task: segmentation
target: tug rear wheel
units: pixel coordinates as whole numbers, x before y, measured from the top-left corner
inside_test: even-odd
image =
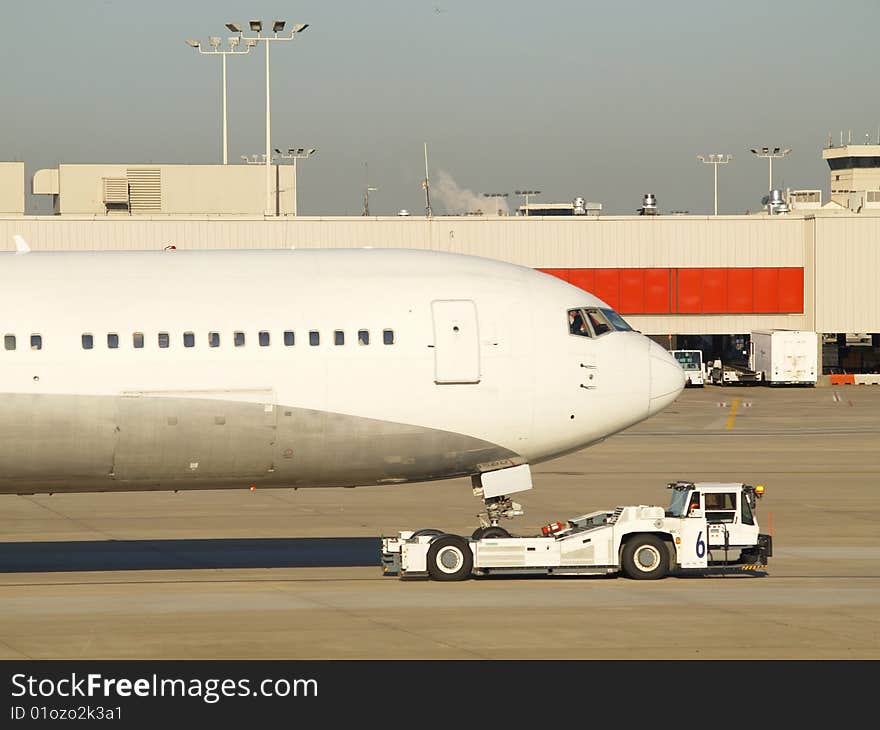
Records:
[[[467,540],[459,536],[447,534],[436,538],[431,542],[427,555],[427,571],[431,578],[438,581],[460,581],[470,578],[473,566],[473,554]]]

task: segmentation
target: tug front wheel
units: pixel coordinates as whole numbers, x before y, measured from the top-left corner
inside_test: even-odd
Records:
[[[654,580],[664,578],[667,574],[669,567],[669,561],[667,548],[664,542],[656,536],[651,534],[643,534],[641,535],[634,535],[628,539],[623,550],[621,562],[623,572],[628,578],[638,580]]]
[[[473,540],[480,540],[486,538],[507,538],[511,536],[507,530],[499,526],[491,526],[487,527],[482,527],[478,528],[473,532],[472,537]]]
[[[459,536],[447,534],[437,537],[431,543],[427,555],[427,570],[430,577],[438,581],[460,581],[470,578],[473,566],[473,555],[468,541]]]

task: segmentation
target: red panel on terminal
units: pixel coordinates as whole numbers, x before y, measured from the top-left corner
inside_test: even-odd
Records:
[[[777,268],[755,268],[753,281],[754,283],[754,311],[762,313],[779,312],[778,299],[778,283],[779,277]]]
[[[728,273],[728,292],[726,313],[754,313],[753,286],[753,268],[729,268]]]
[[[802,313],[804,309],[804,277],[802,268],[787,267],[779,269],[779,286],[778,311],[783,312]]]
[[[679,268],[677,272],[677,284],[676,297],[678,313],[702,313],[703,268]]]
[[[595,269],[595,283],[593,293],[614,309],[619,309],[620,299],[620,269]]]
[[[620,299],[618,310],[624,314],[645,312],[645,277],[647,269],[620,269]]]
[[[709,314],[724,313],[728,311],[728,268],[705,268],[703,272],[703,286],[702,313]]]

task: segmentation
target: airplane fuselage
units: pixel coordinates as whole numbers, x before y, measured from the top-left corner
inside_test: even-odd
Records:
[[[600,300],[549,275],[498,261],[434,252],[381,249],[34,253],[0,255],[0,493],[16,493],[244,487],[319,487],[372,485],[457,477],[543,460],[590,445],[645,418],[674,400],[685,382],[677,365],[663,349],[634,331],[614,331],[586,337],[571,334],[568,313],[573,307],[608,307]]]

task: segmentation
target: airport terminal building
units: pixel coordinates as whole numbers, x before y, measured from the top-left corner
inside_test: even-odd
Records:
[[[789,191],[758,214],[727,216],[664,214],[646,209],[638,216],[605,216],[595,209],[580,215],[324,217],[296,216],[295,180],[285,168],[279,171],[275,215],[265,215],[263,178],[253,166],[111,165],[64,165],[35,174],[32,191],[53,196],[56,215],[34,216],[24,214],[23,163],[0,163],[0,234],[8,251],[14,248],[13,235],[21,235],[32,250],[143,250],[237,248],[398,247],[441,250],[499,259],[545,271],[592,292],[621,312],[632,326],[669,347],[700,347],[712,358],[739,350],[751,330],[792,329],[822,332],[824,372],[878,372],[880,364],[880,145],[846,145],[823,150],[831,174],[831,200],[822,204],[820,191]],[[229,194],[239,187],[249,193]]]

